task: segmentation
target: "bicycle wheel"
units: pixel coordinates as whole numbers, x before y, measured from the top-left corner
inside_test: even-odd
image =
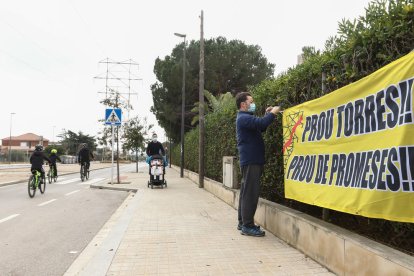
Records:
[[[30,198],[33,198],[35,194],[36,190],[35,183],[35,179],[33,175],[31,175],[28,182],[28,193]]]
[[[40,184],[39,182],[39,189],[42,194],[45,192],[46,186],[46,180],[44,177],[43,180]]]
[[[52,181],[52,179],[53,169],[51,169],[53,168],[49,169],[49,171],[47,175],[48,181],[50,185]]]
[[[54,182],[56,182],[58,177],[57,176],[56,172],[57,171],[53,170],[53,176]]]
[[[81,181],[83,182],[85,177],[84,174],[84,167],[85,166],[81,165],[80,173]]]

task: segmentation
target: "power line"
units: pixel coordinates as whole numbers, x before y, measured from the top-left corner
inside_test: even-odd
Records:
[[[124,61],[114,61],[107,58],[106,59],[99,61],[98,64],[106,64],[106,69],[105,76],[101,76],[102,74],[94,77],[94,79],[105,79],[105,92],[97,92],[100,93],[105,93],[105,98],[108,98],[108,93],[116,87],[127,88],[128,93],[119,93],[121,97],[126,98],[121,95],[128,95],[127,100],[128,104],[127,105],[127,120],[129,120],[130,105],[130,96],[139,94],[132,89],[131,88],[131,81],[138,81],[143,79],[137,77],[134,73],[138,70],[139,64],[131,59]],[[114,71],[120,73],[128,74],[124,76],[119,76],[113,73]],[[111,85],[110,81],[116,81],[117,86]],[[119,66],[125,70],[118,71],[114,70],[114,68],[119,70]],[[119,87],[119,83],[124,85]]]

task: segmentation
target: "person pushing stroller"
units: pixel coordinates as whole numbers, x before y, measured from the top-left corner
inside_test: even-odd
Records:
[[[150,161],[155,158],[158,158],[163,160],[164,168],[164,172],[165,174],[166,161],[164,155],[165,155],[165,151],[163,146],[157,139],[157,134],[153,132],[152,139],[148,144],[146,149],[147,159],[147,163],[150,164]],[[151,168],[149,172],[151,175]]]

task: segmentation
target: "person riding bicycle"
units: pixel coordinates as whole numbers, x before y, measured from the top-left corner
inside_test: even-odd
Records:
[[[82,165],[82,163],[85,163],[87,169],[89,172],[90,163],[90,159],[94,160],[94,156],[92,152],[88,148],[86,143],[81,144],[81,148],[78,154],[78,159],[79,165]]]
[[[45,176],[45,172],[43,168],[43,166],[44,160],[45,160],[50,163],[51,163],[51,160],[46,156],[45,155],[43,151],[43,146],[41,145],[37,145],[35,146],[35,150],[33,153],[30,158],[31,168],[32,173],[35,170],[39,171],[41,174],[41,178],[40,183],[43,183],[43,180]]]
[[[148,154],[147,163],[149,164],[153,156],[158,155],[162,155],[164,166],[164,171],[165,173],[165,168],[167,164],[165,157],[165,151],[162,144],[157,140],[157,134],[155,133],[153,133],[152,137],[152,141],[148,143],[146,151],[147,156]]]
[[[57,155],[57,151],[56,149],[52,149],[49,157],[50,161],[49,165],[52,170],[53,167],[56,178],[58,175],[56,161],[62,162],[59,156]]]

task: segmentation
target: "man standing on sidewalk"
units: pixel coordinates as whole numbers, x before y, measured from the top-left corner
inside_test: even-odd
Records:
[[[241,234],[260,237],[265,235],[265,232],[258,226],[254,224],[254,217],[257,207],[260,191],[260,179],[263,171],[265,160],[265,149],[262,134],[273,121],[280,110],[280,106],[270,107],[266,108],[266,115],[260,118],[253,115],[256,107],[252,97],[249,92],[242,92],[236,95],[236,101],[238,112],[236,122],[237,142],[242,179],[239,199],[238,218],[238,230],[241,230]]]

